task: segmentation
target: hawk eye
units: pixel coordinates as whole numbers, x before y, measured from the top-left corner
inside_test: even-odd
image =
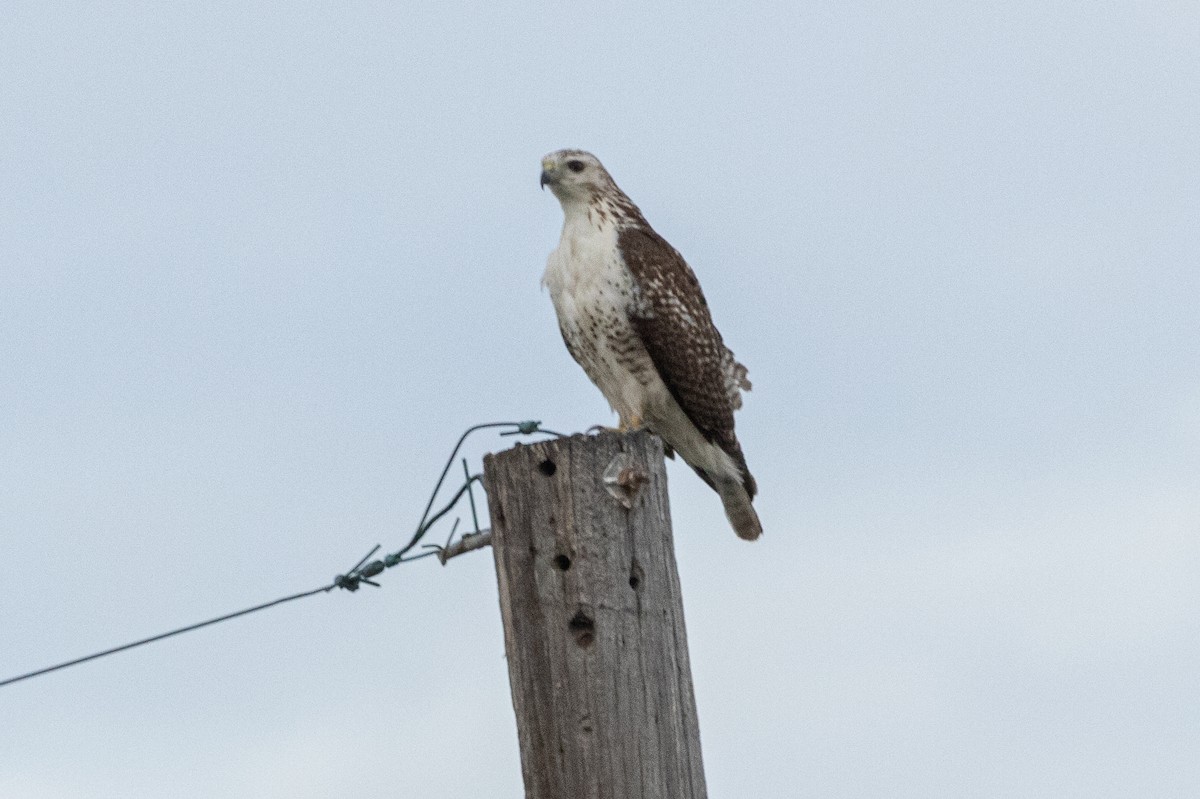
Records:
[[[579,160],[571,160],[567,162],[567,167],[573,172],[582,172],[585,168],[585,163]]]

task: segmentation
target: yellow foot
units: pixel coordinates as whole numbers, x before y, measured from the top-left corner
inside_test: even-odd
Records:
[[[611,427],[603,425],[595,425],[587,429],[587,433],[591,434],[595,434],[607,432],[612,433],[623,433],[632,432],[643,429],[645,426],[644,420],[639,417],[634,417],[628,420],[622,416],[617,427]]]

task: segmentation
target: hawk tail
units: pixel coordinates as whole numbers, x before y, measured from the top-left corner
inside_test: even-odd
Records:
[[[762,526],[758,516],[752,505],[750,496],[742,481],[735,479],[717,479],[714,485],[723,504],[727,518],[737,536],[743,540],[752,541],[758,539],[762,533]]]
[[[740,539],[751,541],[758,539],[762,533],[762,525],[752,503],[752,498],[757,492],[756,482],[750,473],[739,445],[735,440],[723,447],[713,444],[709,444],[716,458],[715,468],[707,469],[692,465],[694,469],[701,478],[718,493],[731,526]]]
[[[714,486],[722,501],[728,520],[739,538],[750,541],[758,539],[762,533],[762,525],[751,503],[757,491],[756,482],[750,472],[739,442],[731,434],[721,447],[732,461],[733,468],[731,472],[717,479]]]

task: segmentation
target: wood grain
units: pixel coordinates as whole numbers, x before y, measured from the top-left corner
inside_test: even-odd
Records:
[[[518,726],[523,774],[528,799],[634,799],[638,797],[700,799],[706,795],[680,588],[673,548],[662,444],[655,436],[639,433],[573,437],[525,445],[485,458],[484,466],[511,688]],[[602,474],[622,452],[627,462],[619,471],[625,487],[607,487]]]

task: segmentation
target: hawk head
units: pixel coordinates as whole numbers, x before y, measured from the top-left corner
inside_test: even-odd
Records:
[[[597,194],[608,192],[615,188],[615,184],[599,160],[593,155],[585,151],[570,149],[563,149],[549,154],[542,159],[541,187],[549,186],[561,203],[576,202],[588,202]]]

